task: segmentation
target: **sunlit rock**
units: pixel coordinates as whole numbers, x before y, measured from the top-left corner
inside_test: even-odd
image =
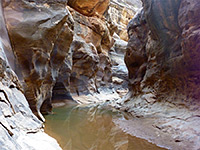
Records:
[[[82,14],[89,16],[102,15],[103,15],[103,14],[106,10],[109,4],[110,0],[94,0],[90,1],[86,0],[68,0],[68,5],[70,6]]]

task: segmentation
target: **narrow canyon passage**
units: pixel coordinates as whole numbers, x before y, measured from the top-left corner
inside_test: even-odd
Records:
[[[46,116],[45,131],[47,133],[51,136],[55,138],[64,150],[164,150],[164,148],[160,148],[153,144],[149,143],[145,140],[140,139],[130,135],[124,132],[120,127],[116,125],[114,120],[124,120],[128,119],[126,114],[117,110],[113,108],[109,108],[106,104],[98,105],[80,105],[79,106],[73,105],[64,106],[53,109],[53,114]]]
[[[200,150],[200,37],[200,5],[199,0],[0,0],[0,150],[62,150],[119,150],[154,150],[161,149],[184,150]]]

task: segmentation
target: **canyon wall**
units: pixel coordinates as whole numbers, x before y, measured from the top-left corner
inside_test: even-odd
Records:
[[[20,1],[11,0],[4,5],[4,10],[6,21],[7,26],[13,49],[15,55],[17,60],[17,64],[19,67],[16,72],[21,78],[25,95],[33,112],[39,117],[43,119],[42,115],[40,113],[40,108],[42,112],[51,112],[51,104],[52,90],[58,76],[60,68],[64,62],[65,58],[68,54],[69,48],[73,38],[73,20],[69,11],[65,8],[66,4],[66,1],[32,1],[32,2],[20,0]]]
[[[107,0],[103,1],[98,0],[90,2],[82,0],[71,1],[61,0],[42,1],[14,0],[4,1],[4,10],[6,23],[12,46],[14,55],[17,59],[13,59],[13,68],[20,80],[23,86],[24,93],[34,114],[38,116],[42,121],[44,119],[40,112],[44,114],[51,112],[52,107],[51,103],[52,99],[63,100],[69,99],[73,101],[73,95],[77,96],[84,95],[93,95],[93,93],[101,93],[103,85],[112,92],[113,80],[117,82],[123,82],[123,80],[115,77],[113,79],[113,62],[110,54],[110,50],[121,49],[124,53],[128,38],[127,37],[126,27],[128,23],[138,9],[137,5],[131,4],[126,5],[125,1],[111,1]],[[126,69],[122,69],[124,76],[127,72]]]
[[[154,1],[156,0],[147,1],[143,0],[144,8],[129,24],[128,27],[129,40],[125,60],[129,73],[129,77],[134,95],[141,95],[151,93],[156,100],[161,101],[168,101],[172,103],[184,105],[185,107],[190,106],[191,109],[198,109],[199,99],[199,72],[199,55],[198,51],[200,47],[199,44],[199,22],[197,18],[199,18],[199,4],[195,1],[178,0],[162,1]]]
[[[152,119],[151,124],[158,132],[162,131],[161,135],[167,133],[172,137],[172,143],[167,146],[171,147],[174,144],[183,149],[199,149],[199,135],[200,131],[198,126],[200,122],[199,115],[200,102],[199,100],[200,92],[199,88],[200,80],[199,76],[200,72],[199,49],[200,51],[200,24],[199,20],[200,16],[200,4],[195,0],[143,0],[143,9],[128,23],[128,33],[129,39],[125,57],[125,62],[129,72],[129,76],[130,92],[122,99],[117,101],[118,107],[122,110],[126,111],[139,118],[156,118],[156,121]],[[166,145],[167,141],[161,144]]]
[[[96,95],[96,101],[116,99],[120,98],[118,93],[125,94],[122,88],[127,88],[127,71],[122,60],[126,47],[128,38],[127,37],[126,26],[139,8],[131,3],[126,5],[125,1],[112,1],[106,0],[102,1],[98,0],[89,2],[85,0],[68,1],[66,0],[4,0],[1,1],[2,7],[0,17],[1,24],[0,28],[1,36],[0,42],[1,54],[1,76],[0,80],[1,94],[0,108],[1,124],[1,137],[6,141],[0,141],[2,149],[44,149],[60,149],[55,140],[51,138],[43,132],[43,124],[44,118],[42,114],[47,114],[51,112],[52,108],[52,99],[57,100],[71,100],[80,103],[94,102],[93,97],[88,101],[73,99],[78,96]],[[107,97],[103,97],[111,94],[113,98]]]
[[[161,123],[154,125],[164,132],[170,132],[178,142],[184,140],[193,142],[198,140],[200,132],[197,126],[190,131],[190,124],[198,123],[199,106],[200,60],[199,62],[200,24],[199,20],[200,4],[195,0],[143,0],[143,9],[140,10],[141,4],[138,0],[95,0],[91,1],[80,0],[3,0],[3,12],[0,8],[0,98],[0,115],[1,119],[0,126],[2,139],[6,139],[7,143],[0,140],[0,144],[6,147],[11,144],[11,148],[28,149],[37,147],[37,138],[41,136],[41,145],[50,141],[50,149],[58,146],[55,141],[42,132],[42,122],[37,119],[45,121],[41,113],[46,114],[52,111],[52,100],[57,101],[71,100],[80,103],[86,103],[104,100],[118,100],[115,104],[123,110],[130,112],[138,117],[151,114],[162,118]],[[124,97],[128,88],[128,77],[130,92]],[[78,99],[82,96],[91,96],[91,98]],[[125,52],[125,65],[122,60]],[[172,126],[176,129],[172,132]],[[26,145],[30,142],[34,145]]]
[[[127,73],[124,63],[121,61],[123,64],[123,69],[119,70],[115,69],[119,64],[115,61],[116,59],[115,55],[121,51],[120,59],[123,60],[123,53],[125,52],[128,36],[126,31],[126,27],[131,19],[134,15],[138,9],[138,7],[131,5],[125,5],[125,2],[107,1],[94,1],[90,2],[82,0],[71,1],[69,0],[67,9],[68,8],[71,14],[74,21],[74,28],[73,32],[74,34],[73,41],[70,47],[70,52],[69,57],[66,58],[65,62],[62,66],[58,79],[54,87],[53,92],[53,99],[73,99],[74,96],[76,100],[81,98],[79,96],[91,96],[94,98],[90,102],[95,101],[95,96],[98,100],[105,99],[99,95],[103,94],[103,92],[106,96],[105,91],[110,93],[115,86],[117,90],[122,87],[118,82],[122,83]],[[116,77],[116,71],[121,72],[122,76]],[[85,103],[82,100],[78,100],[81,103]],[[123,86],[127,85],[126,80]],[[116,82],[117,85],[112,83]],[[115,54],[111,54],[112,51]]]
[[[2,8],[2,2],[0,2],[0,134],[0,149],[5,150],[13,150],[40,149],[47,148],[51,150],[56,149],[61,149],[55,140],[44,133],[43,129],[43,125],[41,121],[33,114],[25,97],[23,93],[23,89],[19,80],[17,76],[13,70],[15,68],[16,60],[13,53],[7,31],[4,19]]]
[[[126,5],[125,1],[95,1],[91,2],[83,1],[61,1],[57,0],[47,1],[32,1],[22,0],[18,1],[10,0],[3,3],[6,22],[13,50],[12,57],[12,63],[13,69],[16,73],[21,81],[25,95],[33,112],[41,119],[43,118],[40,112],[47,113],[51,111],[51,99],[55,97],[62,99],[73,99],[70,93],[78,95],[83,94],[99,93],[99,88],[112,84],[113,71],[112,68],[113,64],[110,54],[110,50],[115,51],[116,48],[124,54],[127,38],[126,27],[128,23],[138,9],[137,5],[131,4]],[[117,61],[113,62],[117,65]],[[125,70],[124,74],[128,73]]]

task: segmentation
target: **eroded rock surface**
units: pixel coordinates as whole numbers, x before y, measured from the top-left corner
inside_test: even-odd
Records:
[[[125,0],[111,0],[110,5],[108,9],[108,13],[107,20],[108,20],[112,22],[116,25],[118,30],[116,32],[122,40],[128,41],[127,26],[129,22],[134,16],[137,11],[141,8],[141,1],[140,3],[136,1],[129,2]]]
[[[122,105],[122,109],[140,117],[145,117],[153,115],[157,117],[159,121],[154,124],[159,131],[168,132],[173,136],[175,142],[184,149],[199,149],[199,136],[200,130],[198,129],[199,99],[199,75],[200,71],[199,66],[199,58],[200,40],[199,19],[200,15],[199,10],[200,6],[197,1],[179,0],[171,0],[167,1],[157,0],[143,0],[144,9],[134,17],[128,26],[129,40],[125,60],[129,73],[129,78],[131,86],[131,92],[120,102]]]
[[[86,16],[103,15],[103,14],[106,10],[109,4],[110,0],[95,0],[91,1],[85,0],[68,0],[68,5],[70,6],[82,14],[86,15]]]
[[[117,2],[115,1],[111,1],[109,6],[107,1],[95,1],[91,2],[87,1],[80,1],[68,1],[69,7],[68,8],[72,15],[74,22],[74,34],[73,41],[70,48],[70,54],[63,65],[59,76],[56,84],[53,91],[54,98],[61,99],[72,99],[72,96],[81,103],[99,101],[103,101],[111,99],[116,99],[120,98],[118,94],[125,94],[127,91],[127,81],[127,70],[123,61],[123,59],[127,43],[125,40],[127,39],[126,27],[129,21],[133,16],[138,8],[133,4],[125,5],[125,2],[121,1]],[[86,12],[86,8],[95,9],[97,14]],[[96,10],[98,7],[102,8],[102,13]],[[85,101],[80,100],[80,97],[84,97]],[[85,98],[89,96],[91,98]],[[120,32],[123,31],[124,33]]]
[[[14,57],[8,36],[7,31],[4,20],[2,8],[2,0],[0,3],[0,134],[0,149],[5,150],[20,150],[35,149],[37,150],[42,149],[46,149],[46,148],[51,150],[56,149],[61,149],[58,144],[55,140],[44,133],[43,129],[43,125],[41,121],[33,114],[25,97],[22,92],[23,90],[21,84],[16,75],[10,66],[15,67],[15,61]]]
[[[30,106],[34,113],[42,118],[40,114],[40,109],[44,112],[51,111],[51,102],[52,90],[57,78],[59,70],[66,57],[68,54],[69,48],[72,41],[73,34],[72,32],[73,24],[73,20],[71,20],[69,11],[65,8],[66,4],[66,1],[53,0],[53,1],[27,1],[21,0],[19,1],[11,0],[8,4],[4,6],[4,11],[6,19],[7,26],[14,52],[21,68],[23,78],[25,95],[29,102]]]
[[[8,31],[10,36],[12,45],[16,59],[14,62],[15,70],[23,84],[25,95],[34,113],[42,119],[40,112],[47,113],[51,111],[51,97],[59,99],[73,99],[71,95],[78,95],[96,93],[100,93],[101,87],[106,86],[112,94],[112,80],[119,85],[126,76],[127,71],[122,60],[127,38],[126,27],[129,21],[135,13],[138,7],[138,3],[124,3],[127,1],[111,1],[107,0],[103,1],[84,1],[79,0],[73,1],[56,0],[48,1],[35,1],[21,0],[19,1],[12,0],[8,1],[4,1],[4,9]],[[120,69],[117,68],[116,59],[123,63]],[[120,55],[110,54],[111,47],[113,52],[120,52]],[[118,71],[122,74],[122,77],[119,76],[115,77]],[[113,38],[114,32],[118,38]],[[70,6],[66,7],[67,3]]]
[[[175,1],[172,0],[167,2],[157,1],[144,1],[144,9],[130,22],[128,27],[129,39],[125,60],[127,66],[129,71],[129,75],[133,88],[135,89],[139,80],[139,88],[133,92],[141,92],[145,93],[154,91],[154,94],[158,100],[164,98],[169,101],[175,103],[181,103],[187,106],[194,106],[193,109],[197,108],[196,102],[198,102],[198,95],[200,94],[198,88],[198,80],[197,76],[199,75],[198,54],[199,45],[198,41],[199,37],[199,23],[195,18],[199,18],[198,8],[200,7],[195,2]],[[194,17],[188,17],[191,13],[192,8],[193,10]],[[190,39],[188,38],[195,38],[196,39]],[[167,8],[163,6],[169,6]],[[184,97],[184,100],[180,100]]]

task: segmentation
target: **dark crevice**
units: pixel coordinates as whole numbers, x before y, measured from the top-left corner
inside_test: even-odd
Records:
[[[0,126],[1,124],[3,128],[8,132],[10,136],[13,136],[14,135],[12,131],[11,131],[1,122],[0,121]]]
[[[9,103],[12,110],[15,115],[16,113],[15,111],[14,108],[9,100],[7,95],[5,91],[1,90],[0,89],[0,93],[1,91],[4,95],[8,103]]]

